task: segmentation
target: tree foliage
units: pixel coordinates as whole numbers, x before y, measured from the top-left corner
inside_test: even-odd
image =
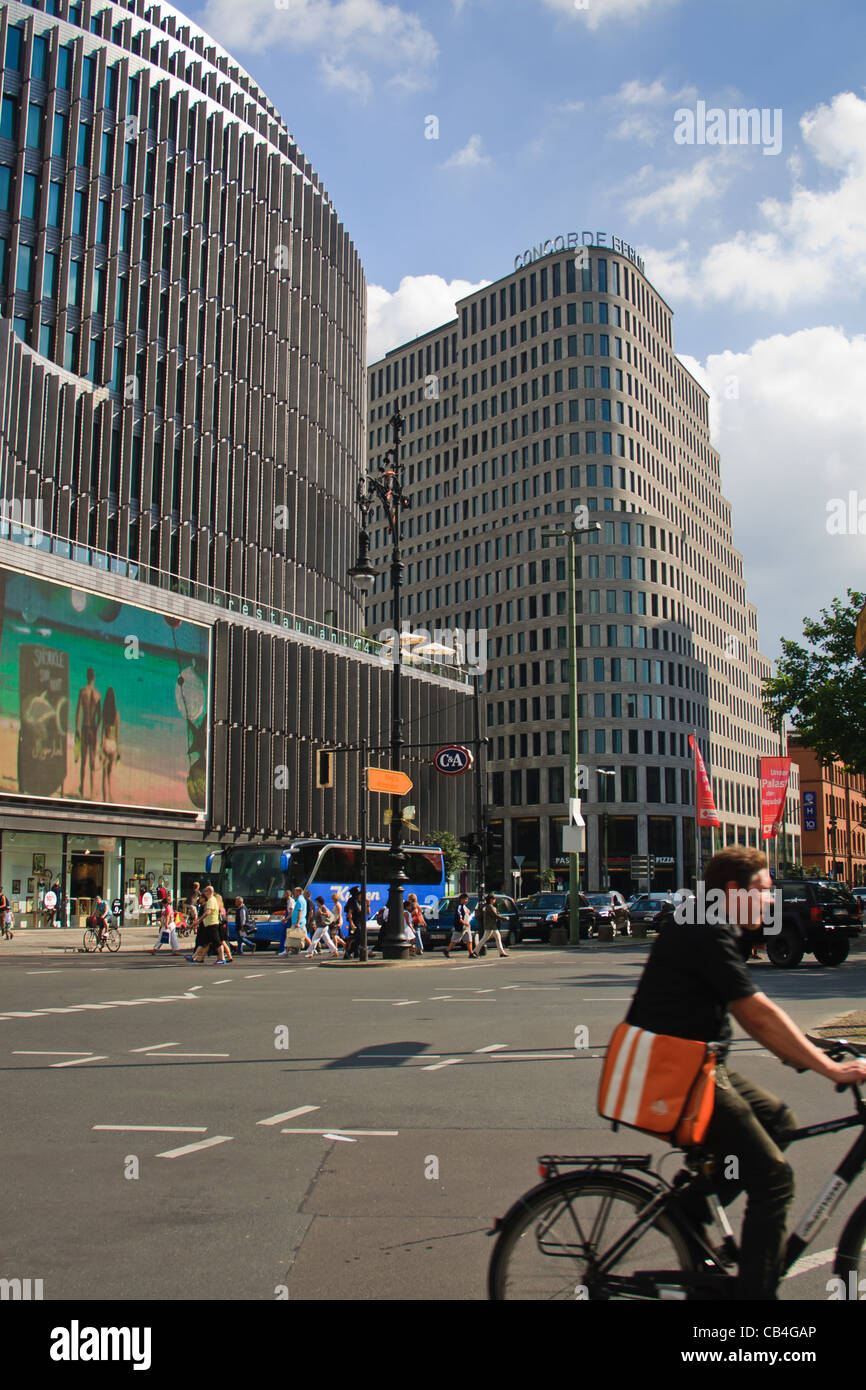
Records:
[[[445,875],[447,879],[465,869],[467,862],[467,857],[457,836],[451,832],[443,830],[430,832],[430,843],[439,845],[443,851]]]
[[[866,595],[849,589],[846,601],[835,597],[829,609],[821,610],[820,619],[804,619],[803,633],[805,646],[784,637],[776,675],[765,682],[762,695],[765,712],[777,726],[788,715],[802,741],[825,762],[841,761],[850,772],[866,773],[866,661],[857,656],[855,646],[857,620]]]

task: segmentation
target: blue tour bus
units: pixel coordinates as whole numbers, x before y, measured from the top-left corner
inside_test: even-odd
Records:
[[[257,947],[266,949],[279,941],[285,892],[299,886],[308,889],[314,901],[320,895],[330,908],[332,893],[338,892],[344,905],[352,887],[361,883],[361,842],[300,839],[281,846],[246,844],[214,852],[207,857],[206,868],[215,889],[222,895],[228,915],[231,941],[235,941],[234,900],[239,896],[244,899]],[[445,891],[444,855],[438,846],[404,845],[407,880],[403,894],[415,893],[425,918],[435,917],[438,904]],[[367,845],[367,888],[372,918],[387,902],[389,845],[379,843]],[[370,934],[374,935],[376,924],[371,923]]]

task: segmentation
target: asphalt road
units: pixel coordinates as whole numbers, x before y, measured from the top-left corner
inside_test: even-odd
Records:
[[[538,1154],[666,1151],[642,1135],[609,1129],[594,1113],[600,1056],[613,1026],[624,1014],[647,949],[636,943],[572,952],[529,948],[471,963],[464,957],[389,968],[328,967],[258,955],[221,968],[128,952],[112,957],[14,955],[0,963],[0,1052],[4,1073],[2,1277],[43,1278],[45,1299],[204,1299],[484,1299],[492,1220],[535,1182]],[[762,987],[806,1028],[861,1005],[866,988],[866,956],[854,956],[836,971],[806,963],[790,973],[752,965]],[[737,1068],[788,1099],[804,1124],[842,1114],[848,1102],[816,1075],[796,1076],[746,1038],[735,1044]],[[826,1301],[832,1248],[864,1182],[819,1236],[807,1268],[785,1281],[782,1298]],[[795,1212],[817,1193],[854,1131],[792,1150],[800,1193]]]

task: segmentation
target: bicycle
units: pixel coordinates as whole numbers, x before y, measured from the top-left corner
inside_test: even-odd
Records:
[[[543,1182],[521,1197],[488,1234],[498,1236],[489,1265],[488,1295],[491,1300],[719,1299],[736,1297],[737,1245],[725,1212],[712,1192],[713,1157],[703,1145],[685,1152],[685,1165],[670,1182],[652,1170],[653,1155],[542,1156],[538,1163]],[[866,1107],[858,1085],[854,1084],[855,1112],[847,1117],[799,1128],[790,1137],[790,1143],[859,1126],[861,1132],[787,1240],[783,1274],[799,1259],[866,1164]],[[862,1200],[847,1221],[836,1252],[834,1269],[849,1297],[857,1298],[866,1269],[866,1199]],[[681,1199],[688,1194],[705,1198],[720,1232],[715,1240],[682,1209]],[[841,1039],[810,1039],[836,1061],[866,1057],[866,1048]]]
[[[83,940],[84,950],[89,953],[106,948],[113,953],[119,950],[122,942],[121,932],[115,927],[109,925],[102,928],[89,928],[85,930]]]

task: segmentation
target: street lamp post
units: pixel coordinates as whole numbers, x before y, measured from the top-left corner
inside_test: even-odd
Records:
[[[567,540],[569,557],[568,572],[569,677],[569,808],[573,799],[578,797],[578,764],[577,665],[575,623],[575,592],[576,574],[575,551],[577,536],[585,532],[601,530],[600,523],[590,523],[583,518],[583,507],[577,507],[568,528],[551,525],[542,527],[542,535],[553,537],[557,543],[562,539]],[[580,944],[579,911],[580,876],[579,854],[571,850],[569,854],[569,945],[578,948]]]
[[[602,848],[603,862],[602,873],[602,889],[609,890],[608,845],[608,814],[606,810],[601,816],[603,844]],[[615,778],[615,769],[608,769],[598,768],[597,771],[600,778]],[[606,804],[611,799],[607,793],[608,784],[606,780],[604,784],[605,790],[604,800]]]
[[[405,421],[396,407],[390,422],[392,445],[382,458],[378,475],[366,473],[359,483],[357,499],[361,512],[361,527],[358,558],[348,575],[360,587],[369,592],[375,584],[377,573],[369,558],[370,540],[367,524],[370,511],[377,501],[381,503],[392,541],[390,572],[392,591],[393,660],[392,673],[391,771],[401,771],[403,741],[401,695],[401,594],[403,574],[401,555],[401,518],[410,501],[403,495],[400,453],[400,437]],[[388,919],[379,937],[383,956],[387,959],[408,959],[410,939],[404,936],[403,912],[403,892],[406,881],[401,797],[395,793],[391,798],[391,827],[389,861]],[[366,915],[366,901],[362,906]]]

